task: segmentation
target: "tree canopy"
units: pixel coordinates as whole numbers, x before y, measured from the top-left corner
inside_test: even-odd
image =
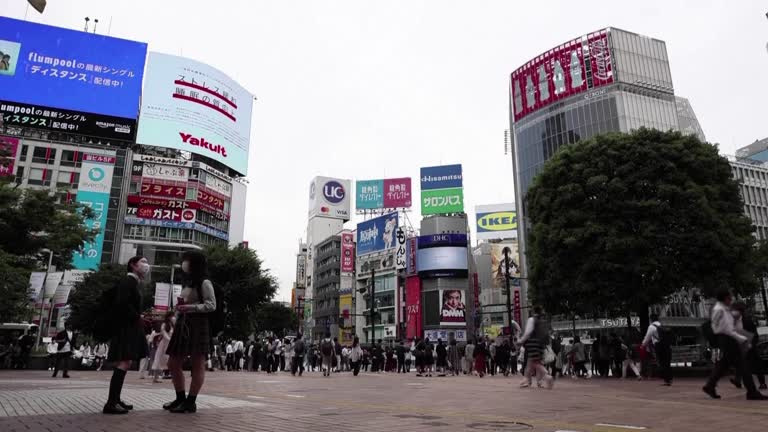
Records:
[[[279,335],[283,335],[288,331],[296,330],[298,323],[298,319],[295,312],[290,308],[278,303],[267,302],[261,305],[257,306],[253,314],[255,327],[258,332],[268,332]]]
[[[635,310],[643,318],[649,305],[661,302],[669,295],[681,289],[697,287],[707,296],[725,287],[747,295],[756,289],[753,227],[744,213],[737,182],[733,179],[728,161],[719,155],[715,146],[679,133],[642,129],[629,134],[606,134],[564,147],[546,164],[529,191],[526,202],[531,225],[528,253],[532,299],[553,313],[586,314],[597,313],[622,317]]]

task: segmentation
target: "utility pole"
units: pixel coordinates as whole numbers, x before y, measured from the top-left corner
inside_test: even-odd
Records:
[[[370,293],[371,305],[370,311],[371,319],[371,329],[372,339],[371,343],[376,344],[375,332],[376,318],[375,312],[376,308],[375,289],[375,268],[372,268],[371,273],[371,295]]]
[[[42,335],[43,325],[43,319],[45,300],[45,294],[46,286],[51,269],[53,257],[53,251],[49,249],[49,258],[45,276],[41,290],[40,295],[41,302],[40,313],[40,317],[38,325],[38,333],[35,345],[35,349],[39,348],[40,343]],[[51,325],[48,323],[48,327]]]
[[[505,274],[506,302],[507,313],[508,319],[508,324],[511,335],[512,333],[512,328],[511,324],[513,320],[512,315],[511,297],[510,280],[511,277],[510,272],[510,262],[509,255],[511,251],[509,247],[504,247],[503,252],[504,256]]]

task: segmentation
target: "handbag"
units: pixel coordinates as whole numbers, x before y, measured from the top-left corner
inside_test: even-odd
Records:
[[[551,346],[547,346],[545,350],[544,359],[544,363],[546,364],[550,364],[554,362],[555,360],[555,355],[553,350]]]

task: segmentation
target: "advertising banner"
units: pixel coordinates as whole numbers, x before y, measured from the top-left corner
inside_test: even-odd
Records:
[[[396,236],[397,238],[396,263],[396,269],[399,270],[405,269],[407,267],[406,252],[406,236],[405,231],[402,227],[398,227]]]
[[[412,237],[407,239],[406,244],[406,253],[407,257],[406,268],[406,274],[410,276],[412,275],[416,275],[418,271],[417,259],[418,245],[417,241],[417,237]]]
[[[367,180],[357,181],[356,188],[356,210],[410,208],[412,204],[411,178],[397,178],[395,179]]]
[[[424,338],[429,339],[431,342],[441,340],[444,342],[455,340],[458,342],[467,342],[467,334],[465,329],[457,329],[453,330],[441,329],[435,330],[424,330]]]
[[[463,192],[463,188],[451,188],[447,189],[423,190],[421,194],[422,202],[421,211],[422,215],[447,214],[452,213],[461,213],[464,211]]]
[[[86,275],[92,272],[89,270],[68,270],[64,272],[64,275],[62,280],[62,284],[66,285],[73,286],[84,281]]]
[[[83,156],[77,195],[75,200],[81,205],[89,207],[94,211],[94,217],[85,221],[86,226],[90,229],[97,230],[98,233],[92,242],[85,243],[82,252],[73,254],[73,268],[81,270],[96,270],[101,262],[102,249],[109,205],[109,199],[115,161],[115,155],[91,154],[86,152]]]
[[[129,195],[127,198],[127,202],[129,206],[137,207],[142,206],[149,206],[183,210],[181,209],[193,208],[198,209],[200,205],[196,202],[192,202],[159,198],[153,198],[143,197],[136,195]]]
[[[154,163],[141,163],[142,169],[141,176],[148,178],[185,182],[188,180],[190,172],[189,168],[176,166],[156,164]]]
[[[181,222],[165,220],[149,219],[141,218],[130,216],[126,216],[124,219],[124,223],[129,225],[152,226],[174,228],[191,229],[195,229],[198,224],[193,223],[189,222]]]
[[[522,317],[521,308],[521,290],[518,286],[513,289],[513,319],[520,325]]]
[[[71,132],[99,137],[131,140],[134,135],[147,48],[147,44],[8,18],[0,16],[0,50],[3,54],[3,66],[0,70],[0,108],[5,124]]]
[[[521,277],[520,270],[519,250],[517,242],[508,242],[510,243],[491,244],[491,274],[493,287],[501,289],[506,287],[505,283],[506,271],[503,251],[506,246],[510,248],[509,258],[510,262],[510,277],[514,279],[510,280],[510,285],[519,285],[519,278]]]
[[[412,204],[411,177],[406,178],[384,179],[383,184],[384,193],[383,194],[383,204],[384,208],[394,209],[397,208],[410,208]]]
[[[455,165],[429,167],[422,167],[420,172],[421,174],[421,187],[422,191],[426,190],[456,188],[463,188],[463,182],[462,165],[457,164]]]
[[[418,250],[418,273],[420,277],[425,278],[450,277],[458,278],[468,276],[468,264],[467,251],[466,247],[432,247]]]
[[[154,309],[160,311],[165,311],[169,309],[170,298],[171,292],[171,283],[156,283],[154,298]]]
[[[57,287],[52,300],[54,307],[59,308],[65,306],[67,303],[69,294],[73,286],[69,285],[62,284]]]
[[[477,238],[485,240],[494,239],[506,239],[517,238],[517,217],[515,204],[510,203],[508,204],[480,205],[476,206],[476,218]]]
[[[13,175],[15,163],[15,155],[16,155],[20,139],[11,137],[0,136],[0,177],[3,177]]]
[[[37,299],[42,289],[46,274],[45,272],[32,272],[30,276],[29,287],[27,295],[29,299],[33,301]]]
[[[342,319],[340,323],[340,328],[349,328],[353,327],[354,319],[352,315],[352,294],[339,295],[339,312]],[[340,341],[343,346],[344,342]]]
[[[464,295],[464,291],[460,290],[440,290],[441,307],[440,324],[442,326],[465,326],[466,324],[465,315],[466,311]]]
[[[137,208],[136,216],[140,218],[163,220],[168,220],[180,222],[194,222],[196,218],[196,210],[192,209],[179,210],[146,206],[142,206]]]
[[[435,247],[460,247],[465,248],[468,244],[468,238],[466,234],[436,234],[432,235],[418,236],[418,249],[425,249]]]
[[[384,187],[383,180],[358,180],[356,183],[356,209],[361,210],[384,208],[384,196],[383,191]]]
[[[309,197],[309,210],[308,214],[309,218],[317,216],[339,219],[346,221],[350,220],[350,214],[351,200],[350,195],[351,181],[347,180],[324,177],[315,177],[310,184]]]
[[[416,276],[411,276],[406,279],[406,336],[409,340],[420,336],[422,331],[421,304],[421,280]]]
[[[398,222],[398,213],[393,213],[363,222],[357,225],[357,255],[359,256],[396,247]]]
[[[342,233],[342,246],[341,273],[353,273],[355,270],[355,251],[354,234],[350,232]]]
[[[142,181],[140,193],[142,195],[157,196],[181,199],[186,199],[187,191],[186,186],[168,185],[154,182],[151,180],[147,179]],[[223,209],[223,202],[222,207]]]
[[[232,196],[232,185],[228,182],[214,175],[207,173],[205,177],[205,186],[213,191],[222,195],[228,198]]]
[[[64,272],[52,272],[48,273],[44,285],[44,298],[51,298],[55,293],[63,278]]]
[[[236,82],[220,71],[203,63],[191,59],[170,55],[150,52],[147,58],[147,70],[143,91],[137,143],[148,145],[159,145],[206,156],[218,161],[243,175],[247,175],[253,96]]]
[[[613,83],[613,76],[611,54],[608,42],[607,32],[603,30],[589,35],[588,38],[588,44],[592,74],[592,88],[594,88]]]
[[[225,200],[218,196],[202,189],[198,189],[197,197],[197,201],[200,203],[220,211],[223,211],[225,206]]]

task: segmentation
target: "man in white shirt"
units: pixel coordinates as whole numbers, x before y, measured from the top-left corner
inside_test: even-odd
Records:
[[[711,317],[712,331],[717,339],[717,344],[722,354],[721,360],[717,362],[707,383],[702,390],[713,399],[721,399],[716,392],[717,382],[733,367],[737,376],[743,377],[743,383],[747,390],[747,400],[764,400],[768,398],[759,392],[755,386],[751,371],[745,359],[745,354],[750,348],[750,339],[737,331],[733,315],[731,310],[732,296],[727,290],[716,295],[717,302],[712,310]]]
[[[671,357],[671,348],[668,344],[661,340],[660,331],[663,327],[659,320],[658,314],[651,314],[650,319],[651,323],[648,328],[644,339],[642,343],[643,348],[647,349],[651,346],[655,355],[659,370],[658,371],[659,376],[664,380],[664,385],[670,386],[672,382]]]
[[[235,370],[239,371],[242,370],[243,362],[244,349],[244,345],[242,341],[236,340],[233,347],[235,360]]]
[[[72,352],[72,347],[75,346],[75,337],[71,327],[67,324],[64,330],[58,333],[55,339],[57,343],[57,351],[56,360],[52,377],[56,378],[60,368],[63,373],[63,378],[70,378],[68,372],[70,359]]]
[[[229,341],[226,347],[226,367],[227,371],[231,371],[233,369],[234,357],[234,350],[233,346],[232,341]]]

